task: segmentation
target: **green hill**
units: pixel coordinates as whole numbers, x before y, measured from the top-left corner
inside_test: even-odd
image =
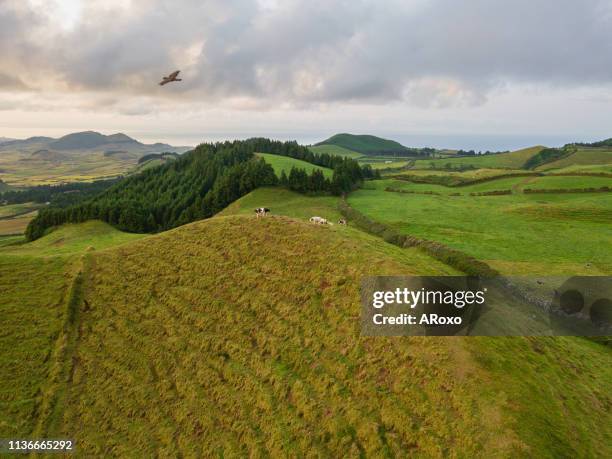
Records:
[[[283,170],[287,175],[293,167],[300,169],[304,169],[309,174],[314,170],[321,170],[325,177],[332,179],[333,172],[331,169],[314,165],[308,162],[288,157],[265,153],[256,153],[256,156],[264,159],[266,163],[270,164],[274,170],[275,173],[279,178]]]
[[[0,337],[0,362],[11,369],[11,378],[1,378],[0,436],[7,437],[75,438],[82,456],[131,456],[137,444],[139,456],[308,456],[400,456],[443,457],[451,453],[460,457],[496,456],[607,456],[610,452],[608,396],[610,392],[610,349],[581,339],[471,338],[410,337],[402,338],[368,338],[359,336],[359,282],[365,275],[450,273],[439,263],[414,249],[403,250],[346,226],[325,227],[286,217],[227,216],[214,218],[103,250],[87,249],[77,242],[67,257],[38,256],[24,244],[22,256],[13,248],[0,249],[0,313],[11,325]],[[35,243],[52,248],[64,233],[64,242],[90,234],[91,228],[76,225],[44,237]],[[288,193],[272,204],[277,208],[293,195]],[[259,189],[241,200],[258,199]]]
[[[316,146],[329,145],[334,145],[366,155],[389,155],[400,154],[407,155],[411,153],[411,150],[397,142],[390,140],[370,135],[358,135],[344,133],[337,134],[323,141],[316,144]]]

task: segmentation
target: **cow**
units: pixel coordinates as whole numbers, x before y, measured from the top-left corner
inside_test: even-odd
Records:
[[[312,223],[323,225],[331,225],[331,223],[326,219],[322,217],[316,216],[312,216],[309,221]]]
[[[270,211],[270,209],[269,208],[261,207],[260,208],[256,208],[254,211],[257,217],[265,217]]]
[[[338,222],[339,225],[345,225],[346,227],[347,223],[346,219],[339,219]]]

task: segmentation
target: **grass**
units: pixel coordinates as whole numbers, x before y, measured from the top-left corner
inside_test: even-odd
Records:
[[[89,221],[81,224],[66,224],[52,231],[44,237],[35,241],[14,246],[6,247],[0,251],[0,256],[30,256],[34,257],[47,256],[68,256],[94,249],[99,250],[133,241],[145,237],[141,234],[124,233],[101,221]]]
[[[456,168],[460,166],[473,166],[478,168],[497,169],[520,169],[529,158],[536,154],[544,148],[543,146],[535,146],[511,152],[491,155],[484,155],[473,157],[468,157],[446,158],[430,160],[417,160],[415,163],[415,168],[426,169],[431,168],[431,162],[439,169],[443,169],[447,163]]]
[[[387,224],[404,233],[441,242],[483,261],[508,274],[607,274],[612,272],[612,254],[601,248],[609,246],[612,241],[612,231],[608,223],[612,217],[612,197],[609,193],[593,194],[571,194],[487,196],[478,197],[462,196],[446,196],[390,193],[375,189],[364,189],[349,195],[349,204],[372,219]]]
[[[308,174],[315,169],[321,170],[326,177],[331,179],[333,172],[331,169],[317,166],[307,162],[284,156],[265,153],[256,153],[257,156],[262,158],[273,167],[275,174],[280,177],[283,170],[288,176],[292,167],[300,169],[305,169]]]
[[[569,156],[553,162],[545,164],[539,167],[538,170],[547,171],[552,171],[557,169],[574,168],[579,168],[587,166],[612,166],[612,149],[608,148],[580,148],[577,152]]]
[[[318,154],[327,154],[331,155],[347,157],[355,159],[363,156],[363,154],[358,152],[347,149],[340,146],[334,145],[324,144],[326,145],[320,145],[312,146],[308,147],[311,152]]]
[[[542,189],[570,189],[591,188],[612,187],[612,178],[587,176],[545,176],[535,178],[523,186],[523,188]]]
[[[429,337],[373,338],[359,336],[359,286],[362,276],[377,274],[449,274],[454,272],[416,250],[403,250],[351,227],[310,225],[306,220],[314,211],[334,217],[336,198],[303,196],[274,188],[253,191],[215,218],[144,238],[124,234],[96,221],[63,227],[31,244],[0,248],[0,287],[9,294],[0,298],[1,316],[13,324],[0,335],[0,361],[11,370],[11,378],[1,378],[0,436],[29,436],[34,428],[42,437],[75,437],[81,454],[89,456],[132,456],[136,447],[140,456],[305,456],[361,456],[477,457],[485,454],[498,457],[582,457],[610,454],[610,349],[579,339],[480,338],[476,339]],[[269,204],[274,215],[259,220],[252,215],[252,208]],[[79,277],[75,272],[84,252],[89,260]]]
[[[79,258],[90,247],[105,248],[141,237],[120,232],[102,222],[89,222],[79,225],[67,225],[33,243],[25,244],[22,236],[0,237],[0,326],[0,364],[8,377],[0,377],[0,438],[22,438],[32,436],[37,424],[37,414],[43,402],[44,394],[48,387],[53,364],[53,357],[60,332],[66,319],[69,291],[74,279]]]
[[[15,235],[23,234],[28,224],[37,214],[37,210],[43,206],[36,203],[24,203],[22,204],[17,204],[0,206],[0,236]]]

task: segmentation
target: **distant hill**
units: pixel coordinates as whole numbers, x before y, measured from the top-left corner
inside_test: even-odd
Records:
[[[110,135],[106,135],[93,131],[85,131],[66,135],[58,139],[47,137],[38,136],[29,138],[24,140],[9,140],[4,142],[0,142],[0,150],[31,151],[32,153],[38,150],[60,151],[65,152],[90,151],[90,150],[101,151],[117,151],[142,154],[168,152],[182,153],[191,149],[191,147],[181,146],[176,147],[163,143],[145,144],[134,139],[122,133],[118,133]]]
[[[65,135],[57,140],[50,143],[50,147],[54,149],[61,150],[89,149],[98,147],[109,144],[131,144],[142,145],[141,143],[123,134],[116,134],[108,136],[92,131],[88,131]]]
[[[323,141],[316,144],[317,146],[322,145],[334,145],[338,146],[367,155],[380,155],[409,154],[411,150],[397,142],[390,140],[370,135],[357,135],[345,133],[341,133],[333,136]]]
[[[12,141],[16,140],[15,139],[3,137],[0,137],[0,144]]]

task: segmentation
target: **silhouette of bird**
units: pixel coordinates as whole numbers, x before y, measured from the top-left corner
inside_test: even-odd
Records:
[[[180,72],[181,71],[177,70],[166,77],[163,77],[162,81],[158,85],[162,86],[168,83],[173,82],[182,81],[182,79],[177,78]]]

